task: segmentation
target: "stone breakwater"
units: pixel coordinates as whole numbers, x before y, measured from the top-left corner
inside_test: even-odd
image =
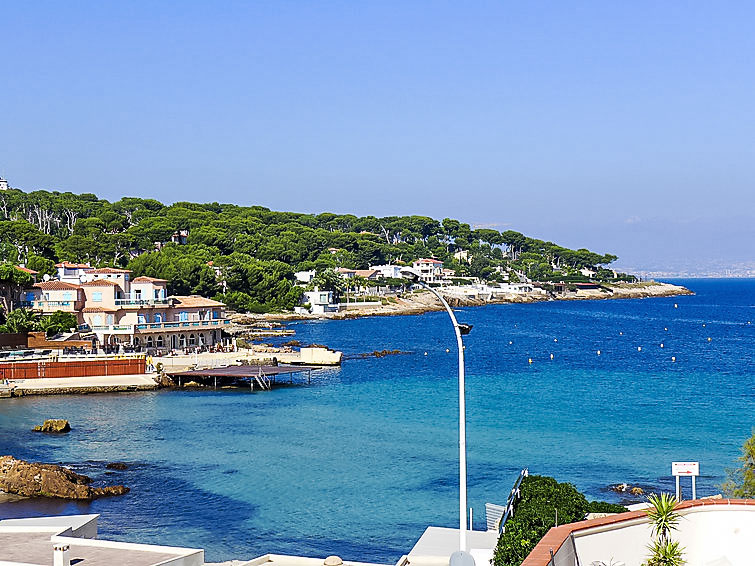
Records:
[[[43,464],[24,461],[8,455],[0,457],[0,491],[11,494],[28,497],[43,497],[78,500],[89,500],[100,497],[122,495],[129,492],[129,488],[122,485],[99,487],[91,487],[92,479],[87,476],[79,474],[61,466],[50,464]]]

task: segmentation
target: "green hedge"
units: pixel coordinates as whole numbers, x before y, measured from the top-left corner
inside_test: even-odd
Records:
[[[571,483],[560,483],[551,477],[531,475],[524,478],[520,487],[521,496],[515,504],[513,516],[507,521],[504,532],[499,539],[494,556],[494,566],[519,566],[549,529],[556,525],[556,510],[558,510],[558,525],[583,520],[588,512],[623,512],[628,510],[622,506],[603,502],[589,502]]]

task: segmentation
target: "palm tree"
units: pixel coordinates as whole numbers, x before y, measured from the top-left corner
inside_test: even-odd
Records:
[[[680,546],[679,542],[670,540],[670,532],[677,529],[680,517],[676,509],[678,502],[670,493],[662,493],[658,495],[652,494],[647,498],[651,506],[646,512],[652,524],[652,531],[655,541],[648,547],[651,553],[644,566],[682,566],[685,562],[683,555],[684,548]]]
[[[3,326],[3,331],[9,333],[24,333],[39,329],[40,315],[34,311],[27,309],[16,309],[8,314],[5,324]]]

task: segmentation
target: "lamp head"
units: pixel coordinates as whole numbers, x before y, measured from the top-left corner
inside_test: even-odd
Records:
[[[457,325],[462,336],[467,335],[472,331],[473,325],[461,323]]]
[[[405,278],[409,279],[414,283],[420,282],[420,274],[415,270],[411,268],[407,267],[403,267],[400,271],[401,276]]]

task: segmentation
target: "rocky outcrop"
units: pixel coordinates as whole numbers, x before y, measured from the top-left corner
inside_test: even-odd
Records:
[[[107,463],[106,468],[112,470],[118,470],[120,471],[128,469],[128,465],[122,462],[113,462],[108,464]]]
[[[7,493],[30,497],[44,497],[81,500],[90,500],[99,497],[121,495],[129,492],[129,488],[121,485],[102,487],[92,487],[90,478],[57,465],[33,463],[17,459],[11,456],[1,456],[0,461],[0,490]]]
[[[37,432],[58,433],[65,433],[70,431],[71,429],[69,421],[62,419],[46,419],[41,426],[35,426],[32,430]]]

